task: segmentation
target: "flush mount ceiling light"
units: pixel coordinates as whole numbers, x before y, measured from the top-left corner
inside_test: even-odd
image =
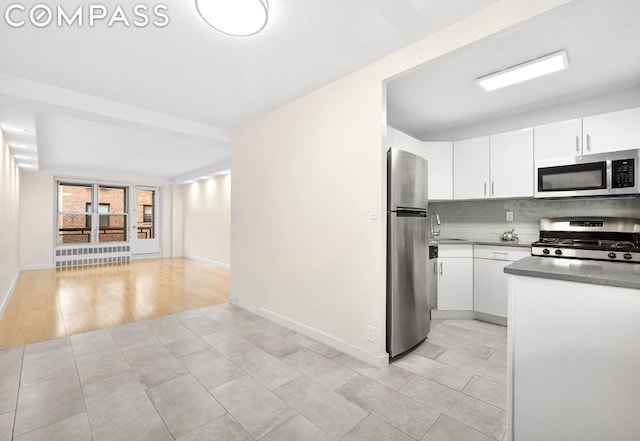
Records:
[[[491,91],[559,71],[569,68],[569,64],[566,51],[562,50],[551,54],[546,55],[530,61],[510,67],[501,71],[486,75],[476,79],[476,82],[487,91]]]
[[[268,19],[268,0],[195,0],[196,8],[200,16],[211,26],[215,29],[223,33],[234,36],[248,36],[253,35],[259,32],[266,26]]]

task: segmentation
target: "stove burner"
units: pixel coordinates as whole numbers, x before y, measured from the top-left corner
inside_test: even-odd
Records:
[[[540,239],[532,244],[532,255],[558,258],[589,259],[640,263],[640,219],[605,217],[597,219],[589,217],[563,217],[563,218],[540,219]]]
[[[627,241],[617,241],[602,240],[598,241],[598,246],[600,246],[604,248],[627,249],[634,249],[636,248],[634,243]]]

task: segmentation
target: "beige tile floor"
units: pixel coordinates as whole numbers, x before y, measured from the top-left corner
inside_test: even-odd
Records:
[[[369,440],[474,441],[503,440],[506,427],[506,328],[470,320],[433,321],[430,336],[416,351],[383,369],[374,368],[351,357],[232,305],[222,304],[171,315],[0,351],[0,441],[62,440],[66,441],[103,440],[195,441],[204,440]]]

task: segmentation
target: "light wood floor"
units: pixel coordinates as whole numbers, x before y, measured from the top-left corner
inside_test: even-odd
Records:
[[[25,271],[21,273],[11,299],[0,322],[0,349],[4,349],[137,321],[227,302],[230,288],[230,271],[190,260],[177,258],[141,260],[128,263],[104,266],[83,267],[72,269],[52,269]]]

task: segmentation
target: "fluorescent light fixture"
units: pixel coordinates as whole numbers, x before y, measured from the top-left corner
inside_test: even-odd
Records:
[[[195,0],[196,9],[203,20],[215,29],[223,33],[234,36],[248,36],[253,35],[261,31],[267,25],[269,7],[268,0]]]
[[[18,167],[20,168],[33,169],[37,169],[38,167],[38,165],[33,163],[18,163]]]
[[[562,50],[515,66],[510,67],[501,71],[486,75],[476,79],[476,82],[487,91],[491,91],[559,71],[569,68],[569,64],[566,51]]]

